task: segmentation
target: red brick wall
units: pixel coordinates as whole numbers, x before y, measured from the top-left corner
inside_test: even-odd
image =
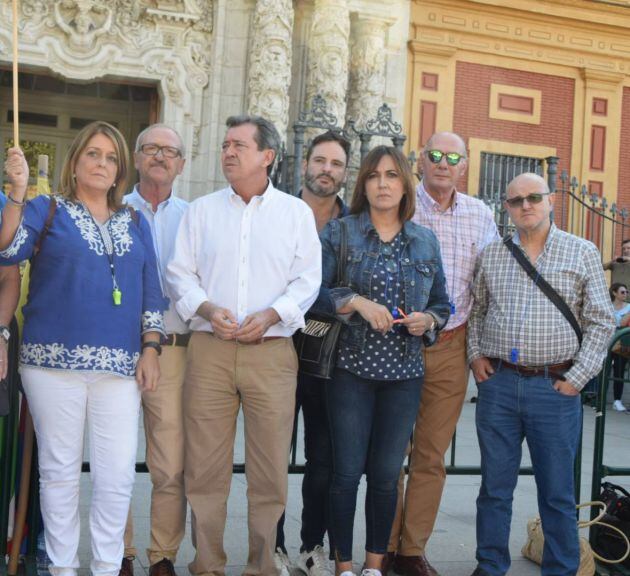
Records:
[[[620,147],[618,184],[617,199],[616,203],[619,208],[625,208],[630,212],[630,106],[630,88],[626,87],[623,91],[621,122]],[[617,229],[617,248],[620,248],[621,236],[621,230]],[[630,231],[626,230],[625,237],[630,237]]]
[[[456,73],[454,131],[462,136],[467,142],[470,137],[488,140],[495,140],[551,147],[555,147],[560,160],[558,175],[564,169],[569,170],[570,164],[573,126],[574,84],[573,79],[463,62],[457,62]],[[541,113],[541,121],[538,125],[494,119],[489,118],[490,85],[494,83],[539,90],[542,94]],[[466,190],[466,182],[460,182],[460,190]],[[630,123],[630,96],[627,116]],[[630,132],[626,137],[630,139]]]

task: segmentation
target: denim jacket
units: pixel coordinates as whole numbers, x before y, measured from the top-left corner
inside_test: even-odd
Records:
[[[320,237],[323,252],[322,271],[322,283],[317,300],[311,310],[333,315],[348,302],[349,298],[355,293],[370,298],[372,294],[371,282],[379,253],[379,236],[371,221],[368,210],[358,214],[343,218],[347,232],[347,260],[344,269],[344,281],[339,283],[337,277],[337,262],[340,249],[340,220],[331,220],[321,232]],[[401,267],[404,284],[403,288],[407,314],[419,311],[432,313],[437,320],[437,327],[433,332],[423,335],[422,340],[425,346],[430,346],[435,342],[438,332],[445,326],[450,313],[450,309],[438,240],[428,228],[406,221],[403,226],[403,253]],[[345,322],[339,338],[348,348],[363,352],[369,324],[357,312],[348,317],[344,315],[336,315]],[[411,336],[406,338],[405,351],[406,358],[419,354],[421,347],[421,338]]]

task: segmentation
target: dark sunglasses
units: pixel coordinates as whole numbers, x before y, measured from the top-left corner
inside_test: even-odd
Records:
[[[464,157],[464,156],[458,153],[453,152],[447,153],[437,150],[430,150],[426,152],[426,154],[430,161],[435,164],[439,164],[444,156],[448,165],[453,166],[457,165]]]
[[[533,193],[528,195],[524,197],[520,196],[505,199],[506,203],[511,207],[516,207],[521,208],[526,200],[530,204],[538,204],[542,201],[544,197],[550,194],[550,192],[546,192],[544,193]]]

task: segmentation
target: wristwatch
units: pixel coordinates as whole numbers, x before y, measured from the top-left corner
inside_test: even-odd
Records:
[[[10,336],[11,335],[10,331],[8,327],[3,325],[0,325],[0,337],[2,337],[5,341],[7,343],[9,342]]]
[[[141,348],[143,352],[145,348],[151,348],[155,349],[159,357],[161,355],[162,351],[162,347],[158,342],[152,341],[147,341],[149,342],[144,342],[141,347]]]

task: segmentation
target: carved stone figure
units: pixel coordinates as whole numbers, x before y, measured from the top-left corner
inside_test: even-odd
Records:
[[[329,111],[343,124],[346,113],[346,96],[348,84],[349,41],[350,27],[349,13],[347,0],[315,0],[311,32],[308,43],[308,63],[306,99],[310,103],[315,95],[320,94],[324,97]]]
[[[63,0],[54,4],[54,22],[68,37],[71,45],[80,49],[88,49],[93,47],[96,39],[111,30],[113,17],[113,11],[96,0]]]
[[[289,90],[291,77],[293,18],[293,4],[291,0],[257,0],[253,19],[252,42],[248,72],[248,113],[264,116],[273,122],[282,136],[286,135],[289,107]]]

